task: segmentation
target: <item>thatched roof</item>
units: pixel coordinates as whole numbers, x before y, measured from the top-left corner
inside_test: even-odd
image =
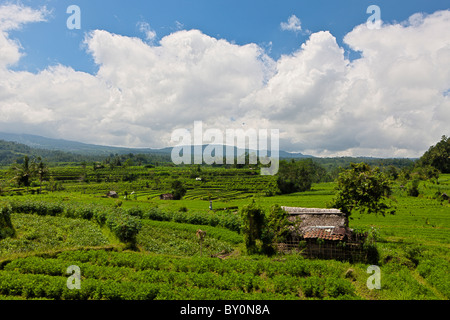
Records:
[[[109,191],[106,195],[108,197],[114,198],[118,198],[118,196],[117,192],[113,191]]]
[[[174,198],[173,194],[169,193],[167,194],[161,194],[160,197],[161,200],[173,200]]]
[[[346,217],[344,213],[337,209],[326,209],[312,208],[290,207],[282,207],[283,211],[284,210],[290,215],[289,220],[294,221],[300,221],[296,228],[298,233],[304,235],[309,232],[313,229],[330,229],[330,230],[347,227],[347,222]]]

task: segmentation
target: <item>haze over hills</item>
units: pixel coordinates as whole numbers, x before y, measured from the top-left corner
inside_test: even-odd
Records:
[[[136,162],[146,166],[148,164],[155,165],[166,163],[172,163],[171,153],[173,148],[169,147],[161,149],[141,148],[142,149],[96,145],[60,139],[53,139],[35,135],[21,134],[0,133],[0,166],[7,166],[17,161],[21,161],[25,155],[42,157],[46,162],[59,165],[87,162],[87,163],[109,161],[117,155],[124,159],[133,157]],[[398,158],[389,158],[389,159],[366,157],[347,157],[321,158],[300,154],[302,153],[291,153],[279,150],[279,159],[314,159],[314,161],[324,166],[328,170],[333,170],[341,167],[345,167],[353,163],[365,162],[372,165],[384,167],[392,165],[398,168],[408,167],[414,165],[414,159]],[[196,149],[191,145],[191,156],[196,155]],[[235,146],[234,151],[235,157],[241,154]],[[202,152],[208,146],[203,144]],[[224,156],[228,155],[224,149]],[[271,156],[269,149],[268,156]]]
[[[68,152],[76,154],[94,156],[102,155],[106,156],[112,154],[159,154],[170,155],[172,151],[172,147],[168,147],[160,149],[142,148],[134,148],[118,147],[89,144],[79,142],[60,139],[56,139],[48,138],[36,135],[24,134],[16,134],[0,132],[0,140],[15,142],[26,145],[32,148]],[[280,150],[279,155],[280,158],[313,158],[313,156],[305,155],[301,153],[291,153]],[[193,146],[190,153],[195,154]],[[238,149],[235,146],[235,155]],[[206,146],[204,144],[202,151]],[[271,155],[269,150],[269,156]]]
[[[125,148],[90,144],[60,139],[54,139],[40,136],[27,134],[18,134],[4,133],[0,132],[0,140],[16,142],[26,145],[30,147],[39,149],[56,150],[85,155],[108,155],[112,153],[114,154],[141,153],[170,153],[170,150],[158,149],[143,149]]]

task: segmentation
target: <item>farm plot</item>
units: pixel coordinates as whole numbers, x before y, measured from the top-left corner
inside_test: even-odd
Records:
[[[290,256],[271,258],[255,257],[222,259],[205,257],[178,257],[171,255],[104,250],[75,250],[41,256],[30,256],[0,263],[0,296],[11,298],[40,298],[62,300],[80,299],[149,300],[155,299],[164,300],[271,300],[318,299],[438,299],[444,297],[438,290],[445,291],[443,286],[434,288],[425,282],[421,274],[432,283],[437,280],[440,275],[427,260],[423,265],[419,264],[419,273],[415,276],[408,267],[397,263],[388,263],[383,266],[383,281],[381,290],[370,291],[366,286],[367,276],[365,265],[353,265],[335,261],[307,260],[297,256]],[[81,273],[81,290],[69,290],[66,285],[67,278],[66,270],[69,265],[79,266]],[[349,276],[349,267],[353,268]]]
[[[354,226],[372,226],[378,228],[381,236],[389,239],[396,240],[420,242],[424,244],[431,242],[441,245],[446,245],[449,249],[450,239],[450,235],[449,216],[450,208],[446,203],[442,204],[438,201],[434,199],[407,197],[398,197],[396,204],[397,209],[395,215],[380,216],[355,214],[351,216],[350,224]]]
[[[9,256],[15,254],[21,254],[29,252],[37,252],[41,251],[90,246],[102,246],[110,244],[109,240],[104,235],[96,223],[82,219],[72,219],[61,217],[42,216],[16,213],[11,216],[12,223],[16,231],[17,236],[14,238],[7,238],[0,241],[0,258]]]
[[[181,299],[196,300],[200,299],[223,300],[248,299],[263,300],[286,299],[302,299],[326,297],[335,299],[344,298],[358,298],[350,281],[342,279],[333,278],[334,284],[322,276],[326,274],[337,274],[337,268],[313,268],[317,263],[310,264],[301,259],[291,258],[281,262],[266,260],[222,260],[214,258],[179,258],[163,255],[147,255],[129,252],[97,251],[83,251],[65,251],[52,257],[34,257],[22,258],[3,264],[0,271],[0,294],[10,297],[61,299],[97,299],[148,300],[155,299],[174,300]],[[66,285],[65,273],[68,265],[77,265],[81,271],[81,290],[69,290]]]
[[[239,244],[242,240],[242,236],[240,236],[236,233],[225,229],[205,226],[199,226],[188,224],[184,224],[172,222],[167,222],[144,220],[142,228],[137,238],[137,244],[142,250],[155,253],[188,256],[199,256],[203,254],[207,256],[230,253],[233,249],[233,245]],[[208,233],[202,244],[202,252],[200,248],[199,240],[196,235],[196,231],[200,228]]]

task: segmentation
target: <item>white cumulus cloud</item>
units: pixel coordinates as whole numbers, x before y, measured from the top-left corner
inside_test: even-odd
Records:
[[[14,64],[17,63],[22,55],[21,51],[21,46],[19,42],[9,38],[8,31],[16,30],[20,29],[23,25],[28,23],[45,21],[46,17],[49,13],[45,7],[39,10],[35,10],[21,5],[14,4],[0,5],[0,68],[5,68]]]
[[[137,23],[137,27],[138,27],[140,32],[144,33],[147,41],[153,42],[156,39],[157,35],[156,31],[152,29],[149,23],[142,21]]]
[[[282,30],[287,31],[291,31],[298,32],[302,30],[301,22],[299,18],[295,15],[291,15],[288,19],[288,21],[286,22],[281,22],[281,24],[280,25]]]
[[[194,121],[203,121],[205,128],[280,129],[281,149],[325,156],[344,155],[360,155],[390,157],[418,157],[444,134],[449,135],[450,111],[450,40],[448,33],[450,26],[450,11],[439,11],[429,15],[415,14],[408,21],[392,24],[384,23],[380,29],[369,30],[365,25],[357,26],[345,36],[344,42],[354,50],[361,52],[361,58],[349,61],[333,35],[327,31],[315,32],[294,52],[273,61],[260,46],[253,44],[239,45],[209,36],[198,30],[179,30],[164,37],[155,45],[152,34],[146,35],[146,41],[101,30],[92,30],[85,37],[86,53],[91,55],[98,67],[97,74],[80,72],[63,65],[50,66],[37,73],[10,70],[10,65],[20,63],[21,45],[9,36],[8,31],[27,23],[45,21],[46,9],[36,10],[21,6],[0,6],[0,131],[32,133],[92,143],[137,147],[163,147],[169,145],[172,131],[177,128],[192,129]],[[137,25],[144,32],[153,30],[148,24],[142,23]],[[301,27],[300,23],[290,19],[286,24]]]

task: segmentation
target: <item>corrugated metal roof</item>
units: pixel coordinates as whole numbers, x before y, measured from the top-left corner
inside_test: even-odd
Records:
[[[327,240],[343,240],[347,234],[347,232],[346,228],[324,228],[319,226],[317,227],[311,227],[306,230],[303,234],[303,238],[308,239],[312,239],[316,238]]]
[[[287,212],[289,214],[294,214],[292,215],[299,214],[335,214],[342,215],[343,213],[338,209],[333,209],[313,208],[292,207],[288,207],[282,206],[281,208]]]

